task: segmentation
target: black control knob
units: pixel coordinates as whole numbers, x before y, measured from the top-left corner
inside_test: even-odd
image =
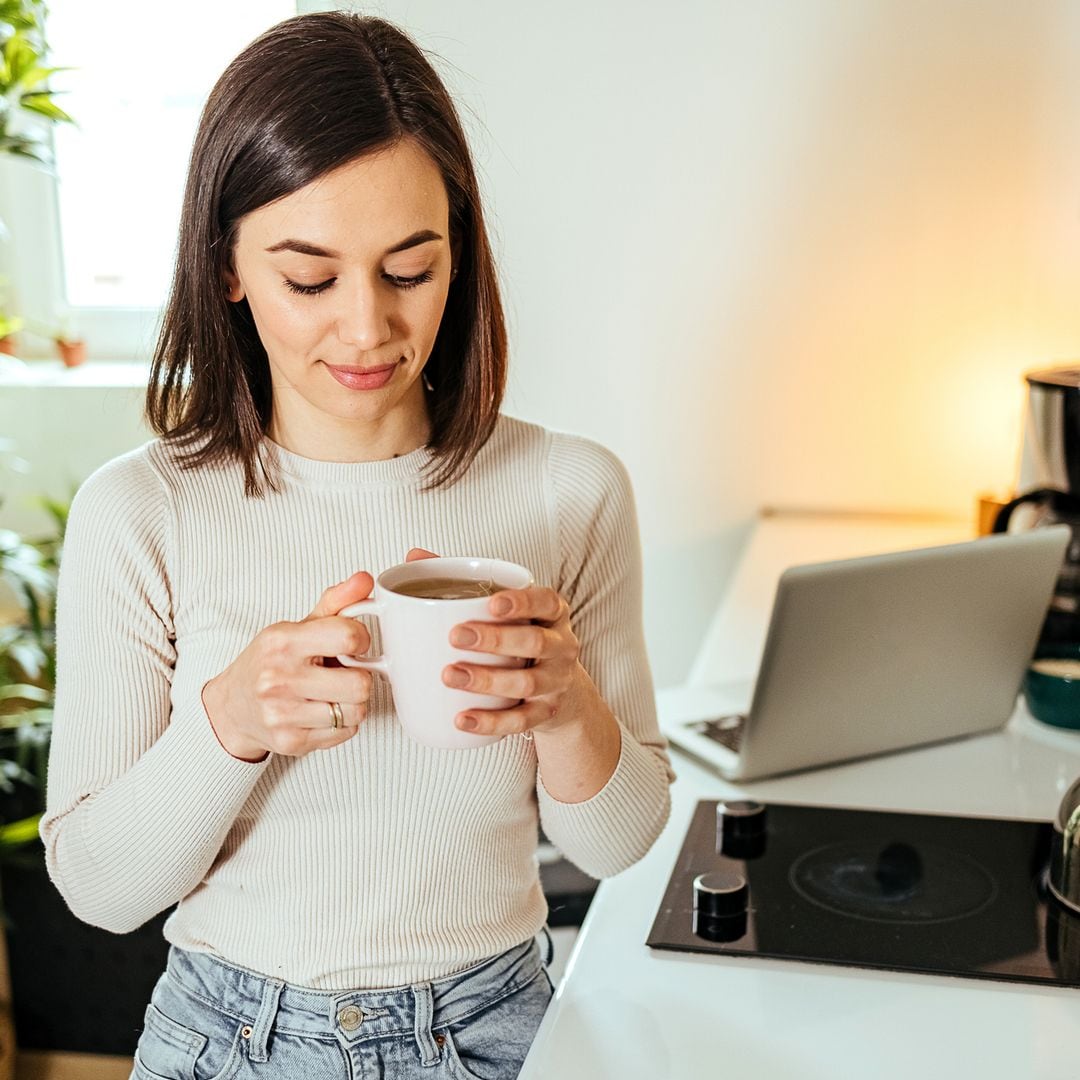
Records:
[[[716,918],[725,918],[745,913],[749,899],[749,891],[747,881],[743,875],[732,871],[715,871],[698,875],[693,881],[694,895],[694,908],[707,917]]]
[[[749,800],[727,800],[716,803],[716,851],[733,859],[749,859],[758,857],[764,853],[766,840],[766,808],[764,804]]]
[[[698,875],[693,882],[694,896],[693,927],[694,933],[711,941],[730,942],[737,940],[745,935],[748,923],[749,890],[747,881],[743,875],[733,871],[715,871]]]

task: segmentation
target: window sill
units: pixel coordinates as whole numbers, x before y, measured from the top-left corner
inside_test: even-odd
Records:
[[[33,387],[146,388],[151,367],[148,363],[133,361],[92,360],[73,368],[68,368],[59,360],[36,360],[26,361],[0,354],[0,387]]]

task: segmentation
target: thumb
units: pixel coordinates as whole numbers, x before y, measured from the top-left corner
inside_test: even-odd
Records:
[[[303,621],[334,615],[346,607],[369,596],[374,585],[374,580],[371,574],[365,571],[359,571],[344,581],[325,589],[312,611]]]

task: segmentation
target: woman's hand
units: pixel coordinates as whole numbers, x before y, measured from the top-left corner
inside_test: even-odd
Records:
[[[462,662],[445,667],[442,677],[448,687],[521,700],[519,705],[497,710],[471,709],[455,718],[458,729],[485,735],[498,735],[552,731],[576,719],[579,711],[571,706],[578,692],[591,683],[578,661],[579,643],[570,626],[568,604],[556,591],[545,587],[503,590],[491,597],[488,608],[496,619],[529,620],[525,623],[468,621],[453,628],[449,642],[457,648],[526,660],[526,666],[505,668]],[[405,561],[435,557],[431,552],[413,548]]]
[[[231,755],[251,762],[263,759],[268,751],[297,757],[344,743],[354,735],[365,715],[373,678],[369,671],[338,666],[323,666],[325,657],[363,654],[371,646],[367,628],[355,619],[337,615],[343,608],[369,596],[374,583],[370,573],[360,572],[325,591],[311,613],[300,622],[278,622],[263,629],[226,670],[203,686],[202,700],[218,740]],[[332,702],[340,709],[341,726],[336,727]]]

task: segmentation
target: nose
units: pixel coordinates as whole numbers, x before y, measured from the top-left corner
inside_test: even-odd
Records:
[[[337,317],[337,333],[342,343],[354,346],[362,351],[370,351],[382,345],[391,338],[390,312],[391,300],[383,294],[381,283],[362,282],[349,289],[343,289],[339,293],[341,304]]]

